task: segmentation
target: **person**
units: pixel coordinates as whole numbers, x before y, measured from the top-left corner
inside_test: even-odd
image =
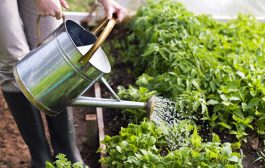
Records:
[[[0,84],[3,95],[15,121],[21,135],[28,147],[31,155],[31,159],[30,164],[32,168],[40,168],[45,167],[45,162],[48,161],[53,162],[56,155],[62,152],[73,163],[82,161],[79,150],[76,145],[75,136],[75,130],[73,120],[73,116],[71,112],[65,110],[56,117],[46,116],[49,130],[53,155],[46,138],[43,123],[40,112],[27,100],[20,90],[14,79],[13,72],[13,66],[32,49],[37,45],[36,28],[36,21],[39,14],[43,16],[53,16],[51,17],[43,17],[40,22],[41,34],[41,38],[42,40],[55,30],[62,22],[62,7],[67,9],[69,6],[65,0],[1,0],[0,9]],[[111,18],[113,14],[116,14],[118,23],[126,16],[127,12],[125,8],[113,0],[98,0],[102,5],[108,18]]]

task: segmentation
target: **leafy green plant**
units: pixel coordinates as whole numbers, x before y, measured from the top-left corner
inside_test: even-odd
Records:
[[[119,55],[139,68],[140,71],[134,74],[145,73],[138,78],[140,82],[126,90],[122,89],[120,95],[127,98],[136,97],[140,100],[142,96],[145,97],[149,91],[168,98],[176,102],[179,114],[187,116],[196,120],[205,120],[209,122],[212,127],[227,131],[234,135],[240,140],[244,140],[248,129],[252,129],[263,135],[265,131],[264,120],[265,98],[264,70],[265,62],[265,42],[263,38],[265,34],[265,24],[257,22],[253,16],[239,15],[237,19],[226,22],[219,22],[208,16],[201,15],[197,16],[188,11],[179,3],[169,0],[153,0],[140,9],[130,25],[130,33],[126,39],[118,41],[120,44],[110,50],[119,50]],[[135,90],[145,88],[143,93]]]
[[[79,12],[85,12],[89,11],[90,8],[92,4],[96,2],[96,0],[69,0],[67,1],[70,7],[68,10],[70,11]]]
[[[233,115],[233,119],[234,119],[233,123],[235,126],[237,131],[231,131],[230,134],[235,134],[238,139],[240,139],[247,135],[246,131],[245,133],[246,127],[253,129],[253,127],[250,123],[253,121],[254,117],[250,116],[249,116],[245,118],[242,115],[241,117],[239,116]]]
[[[188,120],[183,120],[172,126],[165,125],[158,127],[153,123],[144,121],[139,125],[130,124],[127,128],[122,128],[118,136],[108,137],[107,135],[103,142],[106,146],[108,155],[106,158],[101,159],[101,162],[109,167],[142,167],[155,168],[159,167],[163,168],[165,167],[186,168],[191,167],[234,168],[238,168],[243,167],[240,154],[232,151],[230,143],[221,144],[219,137],[215,134],[213,135],[212,142],[203,142],[201,137],[200,137],[194,124]]]
[[[68,160],[64,154],[58,154],[56,157],[56,161],[54,163],[48,162],[46,162],[46,168],[83,168],[83,164],[81,162],[75,163],[74,162],[73,164],[69,161]],[[85,167],[88,168],[88,166]]]

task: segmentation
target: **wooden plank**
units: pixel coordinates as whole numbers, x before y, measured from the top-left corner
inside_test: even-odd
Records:
[[[100,154],[100,158],[105,157],[106,155],[106,146],[100,142],[105,138],[104,126],[103,113],[103,109],[101,107],[97,107],[96,109],[97,121],[98,126],[99,140],[99,146],[102,150],[102,152]],[[100,85],[99,83],[95,83],[94,87],[95,93],[95,97],[97,98],[101,98],[101,92]],[[101,167],[105,167],[103,166],[101,165]]]
[[[97,119],[96,114],[87,114],[85,117],[87,129],[87,143],[88,147],[92,148],[96,148],[98,144],[98,132]]]

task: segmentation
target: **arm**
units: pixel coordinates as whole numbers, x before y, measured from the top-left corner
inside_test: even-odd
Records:
[[[37,8],[38,7],[40,11],[40,15],[45,16],[52,16],[58,18],[56,19],[60,19],[62,16],[62,10],[61,8],[63,7],[67,9],[69,8],[69,7],[65,0],[36,0],[37,4]],[[127,10],[119,4],[113,0],[98,0],[102,5],[103,6],[108,19],[112,18],[112,16],[115,12],[116,16],[117,14],[118,22],[121,22],[127,14]]]

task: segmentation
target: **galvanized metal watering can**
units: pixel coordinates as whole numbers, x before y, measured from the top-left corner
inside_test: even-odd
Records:
[[[151,109],[152,101],[149,103],[142,102],[122,101],[118,97],[103,77],[103,74],[111,72],[111,69],[109,61],[101,47],[100,47],[116,23],[116,19],[113,18],[109,20],[105,19],[99,26],[90,32],[86,31],[83,27],[71,20],[66,20],[36,48],[34,49],[15,65],[14,69],[14,73],[16,81],[24,94],[37,108],[45,112],[49,115],[57,115],[67,106],[87,106],[110,107],[139,108],[144,108]],[[101,80],[111,92],[115,99],[102,99],[80,96],[98,80]],[[98,38],[94,35],[104,28],[104,29]]]

